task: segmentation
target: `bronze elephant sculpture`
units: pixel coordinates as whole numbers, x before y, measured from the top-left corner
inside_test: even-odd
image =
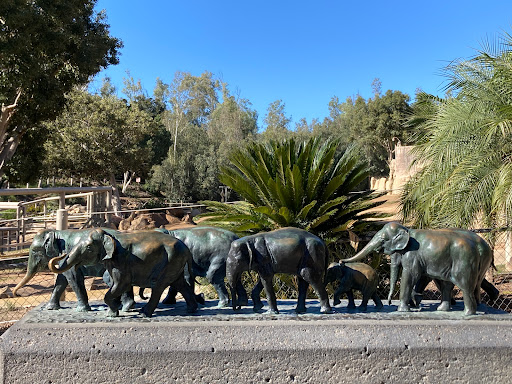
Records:
[[[113,284],[105,295],[104,300],[109,308],[107,316],[112,317],[118,316],[119,299],[122,294],[134,285],[144,288],[152,288],[152,294],[147,304],[142,308],[141,313],[147,317],[151,317],[165,288],[172,285],[182,294],[187,304],[187,311],[192,312],[197,311],[197,303],[191,286],[186,283],[184,276],[184,268],[191,265],[192,257],[190,252],[183,242],[171,236],[155,231],[144,231],[127,233],[119,232],[111,233],[102,229],[95,229],[86,237],[80,240],[68,253],[50,260],[49,266],[53,273],[63,273],[75,266],[86,264],[103,263],[111,276]]]
[[[243,272],[253,270],[259,274],[260,281],[253,290],[252,296],[255,312],[263,306],[259,297],[262,288],[265,289],[269,306],[269,312],[278,313],[275,293],[273,287],[273,277],[275,273],[295,274],[298,278],[298,296],[296,313],[304,313],[306,309],[305,303],[308,286],[311,285],[320,299],[322,313],[332,313],[324,283],[328,255],[325,243],[318,237],[304,230],[290,227],[243,237],[232,242],[226,263],[226,275],[232,298],[233,309],[239,309],[239,304],[235,287],[240,280]]]
[[[340,298],[342,294],[346,293],[349,301],[347,308],[352,309],[356,308],[353,294],[353,290],[359,290],[362,294],[362,301],[359,307],[360,311],[366,311],[368,302],[371,297],[377,309],[381,309],[383,306],[382,302],[377,293],[378,279],[378,275],[372,267],[365,263],[355,263],[333,263],[329,265],[326,275],[326,284],[338,281],[339,285],[334,294],[334,306],[340,304]]]
[[[30,247],[26,273],[23,279],[17,284],[13,290],[13,295],[17,295],[19,290],[29,282],[34,277],[36,273],[48,267],[48,263],[51,259],[69,251],[84,238],[88,237],[94,229],[72,230],[62,230],[46,229],[38,232],[34,237]],[[91,310],[88,301],[88,297],[84,282],[84,277],[88,276],[103,277],[104,281],[108,284],[110,279],[105,266],[95,261],[91,264],[81,264],[79,268],[72,268],[61,274],[57,275],[51,297],[45,308],[51,310],[61,309],[60,300],[69,283],[75,293],[77,298],[76,311],[87,311]],[[123,293],[121,299],[124,311],[134,307],[134,299],[133,290],[131,287],[127,292]],[[109,229],[105,230],[111,233],[117,232]]]
[[[350,262],[361,260],[373,252],[380,252],[391,256],[391,285],[396,278],[397,270],[394,266],[402,265],[402,272],[400,284],[400,300],[399,311],[409,311],[411,298],[414,284],[419,281],[422,276],[426,276],[439,282],[442,296],[442,301],[437,310],[449,310],[453,287],[457,285],[463,293],[465,315],[471,315],[476,313],[477,305],[480,301],[480,288],[486,272],[492,263],[493,253],[486,241],[476,234],[470,231],[459,229],[441,229],[437,230],[417,229],[410,229],[395,222],[391,222],[383,226],[363,249],[353,257],[343,261]]]

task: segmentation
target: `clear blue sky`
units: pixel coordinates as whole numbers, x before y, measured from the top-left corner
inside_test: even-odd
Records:
[[[383,90],[399,90],[413,97],[417,88],[436,95],[444,95],[442,68],[455,58],[471,58],[484,41],[493,39],[502,32],[512,33],[512,0],[383,1],[301,0],[290,1],[156,0],[98,0],[97,9],[106,9],[112,35],[124,41],[119,64],[100,73],[99,78],[109,76],[118,89],[123,89],[122,80],[127,71],[151,94],[158,76],[166,83],[171,83],[176,71],[185,71],[198,76],[206,70],[228,82],[230,90],[249,100],[258,112],[260,129],[269,104],[279,98],[286,104],[285,113],[292,118],[291,129],[303,116],[309,123],[314,118],[322,119],[328,115],[328,104],[333,95],[341,99],[358,94],[368,99],[372,94],[371,84],[374,77],[381,80]]]

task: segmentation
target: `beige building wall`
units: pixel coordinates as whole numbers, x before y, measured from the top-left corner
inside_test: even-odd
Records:
[[[404,146],[397,142],[395,149],[395,158],[391,161],[390,168],[390,174],[388,178],[371,178],[371,189],[378,191],[386,191],[390,194],[395,195],[399,194],[405,184],[420,168],[419,164],[412,164],[415,158],[412,152],[413,146]]]

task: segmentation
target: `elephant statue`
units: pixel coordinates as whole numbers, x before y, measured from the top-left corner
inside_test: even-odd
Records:
[[[37,272],[47,268],[51,258],[58,256],[64,252],[69,252],[78,242],[91,233],[92,229],[76,230],[61,230],[45,229],[37,233],[34,237],[30,247],[26,274],[22,280],[17,284],[13,290],[13,295],[17,295],[19,289],[26,285],[33,278]],[[56,276],[54,287],[51,297],[45,308],[51,310],[61,309],[60,299],[69,283],[77,296],[77,311],[89,311],[91,309],[88,303],[88,297],[84,282],[84,276],[104,277],[105,281],[108,285],[109,277],[104,266],[98,263],[87,265],[82,265],[78,268],[74,268]],[[128,310],[134,306],[134,301],[133,290],[131,289],[122,294],[123,310]]]
[[[163,291],[171,284],[181,293],[187,304],[187,312],[193,312],[197,310],[197,303],[191,286],[185,282],[184,270],[187,265],[191,265],[192,255],[183,242],[171,236],[154,231],[142,231],[125,233],[121,232],[112,232],[99,228],[90,232],[89,236],[84,237],[66,254],[51,259],[49,263],[50,270],[55,273],[63,273],[74,266],[103,263],[112,278],[112,285],[105,295],[104,300],[109,308],[107,317],[118,317],[120,296],[134,285],[144,288],[152,288],[152,293],[148,302],[141,310],[142,316],[151,317],[158,304]]]
[[[328,255],[325,243],[318,237],[304,230],[290,227],[243,237],[232,242],[226,262],[226,275],[229,288],[231,293],[233,310],[240,308],[235,287],[240,280],[243,272],[253,270],[259,274],[260,281],[253,290],[251,295],[255,311],[259,311],[263,307],[259,295],[261,288],[265,289],[269,306],[269,312],[278,313],[275,293],[273,287],[273,277],[275,273],[295,274],[298,278],[298,300],[296,310],[297,314],[306,312],[305,301],[308,287],[310,283],[320,300],[322,313],[332,313],[324,283]]]
[[[339,286],[334,294],[334,306],[340,304],[340,296],[346,292],[349,302],[347,308],[352,309],[356,308],[352,290],[359,290],[363,297],[359,308],[362,312],[367,310],[367,303],[371,297],[377,309],[381,309],[383,305],[376,291],[379,282],[377,272],[371,267],[365,263],[333,263],[328,267],[326,275],[326,284],[331,283],[335,281],[339,281]]]
[[[391,256],[391,284],[396,281],[399,266],[402,265],[399,311],[409,311],[411,298],[414,284],[424,276],[437,280],[440,286],[442,298],[438,310],[449,311],[453,288],[455,284],[463,291],[464,315],[472,315],[476,313],[477,304],[480,300],[480,288],[486,272],[492,263],[493,253],[486,241],[476,234],[470,231],[459,229],[442,229],[436,230],[410,229],[392,221],[383,226],[363,249],[353,257],[343,261],[348,262],[359,261],[374,252],[380,252]]]
[[[192,227],[190,228],[176,230],[158,229],[156,230],[170,235],[180,240],[188,247],[192,254],[192,269],[194,276],[198,276],[205,277],[212,284],[218,295],[219,299],[218,308],[226,307],[229,302],[229,296],[224,282],[226,275],[226,260],[232,242],[239,237],[233,232],[223,229],[211,227]],[[247,305],[248,300],[246,291],[240,281],[236,285],[237,294],[243,305]],[[172,286],[163,302],[163,304],[174,304],[177,291]],[[195,279],[190,279],[190,283],[193,285]]]

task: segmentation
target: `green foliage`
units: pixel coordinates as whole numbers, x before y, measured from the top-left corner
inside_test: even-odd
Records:
[[[47,129],[52,133],[45,145],[46,152],[45,165],[48,175],[60,174],[77,175],[98,180],[108,177],[112,174],[121,174],[127,170],[135,171],[142,173],[148,166],[152,153],[151,148],[146,145],[145,137],[151,133],[151,118],[145,111],[135,107],[130,107],[122,100],[114,96],[108,96],[92,95],[84,91],[74,91],[68,95],[68,106],[59,118],[45,124]]]
[[[512,37],[504,34],[495,45],[488,45],[472,59],[455,61],[445,69],[449,79],[448,91],[454,96],[442,100],[422,93],[414,107],[415,114],[411,120],[420,134],[416,155],[424,167],[407,185],[402,196],[402,206],[404,217],[417,227],[469,227],[477,225],[510,225],[512,211],[512,56],[510,48]]]
[[[178,72],[172,84],[168,86],[161,82],[158,85],[158,96],[154,98],[168,104],[170,108],[163,117],[163,121],[172,137],[172,145],[163,161],[152,168],[151,176],[147,183],[147,188],[153,192],[162,192],[170,201],[195,201],[203,199],[218,199],[220,183],[218,179],[219,166],[227,164],[227,159],[232,150],[256,133],[257,113],[250,108],[250,104],[247,100],[233,97],[229,92],[226,84],[214,79],[211,73],[205,72],[199,78],[188,73]],[[222,85],[222,97],[218,94]]]
[[[359,146],[370,165],[370,176],[383,177],[389,175],[389,163],[392,158],[396,140],[407,143],[411,140],[408,126],[405,122],[405,118],[410,114],[411,110],[409,106],[409,96],[399,91],[393,91],[389,90],[382,96],[377,86],[375,96],[367,100],[358,95],[355,99],[349,97],[345,102],[341,103],[337,97],[333,97],[329,104],[330,116],[321,124],[316,124],[313,129],[313,135],[327,138],[332,137],[340,139],[342,145],[348,146],[354,143]]]
[[[266,128],[262,135],[265,140],[283,140],[290,137],[289,125],[291,121],[291,118],[286,116],[285,109],[285,103],[281,100],[276,100],[269,105],[264,121],[266,125]]]
[[[118,50],[123,46],[119,40],[110,36],[105,14],[94,12],[95,0],[36,0],[32,1],[14,0],[1,0],[0,6],[0,103],[2,107],[0,123],[0,162],[2,166],[11,159],[18,145],[29,129],[36,129],[42,121],[56,117],[65,105],[65,94],[78,85],[85,85],[93,75],[109,65],[118,63]],[[41,140],[37,135],[30,135],[35,140]]]
[[[368,178],[368,169],[365,163],[361,162],[356,150],[352,149],[342,153],[338,152],[339,142],[335,140],[323,140],[314,138],[304,142],[296,142],[292,139],[281,142],[251,143],[246,149],[235,151],[230,158],[232,167],[223,167],[219,177],[220,181],[238,193],[246,201],[235,204],[225,204],[213,202],[205,202],[211,212],[204,215],[208,222],[229,227],[239,233],[255,233],[290,226],[302,228],[317,234],[326,239],[348,235],[348,230],[357,231],[364,229],[367,224],[367,219],[380,216],[366,211],[381,204],[371,200],[377,196],[370,191],[357,192],[357,187]]]

